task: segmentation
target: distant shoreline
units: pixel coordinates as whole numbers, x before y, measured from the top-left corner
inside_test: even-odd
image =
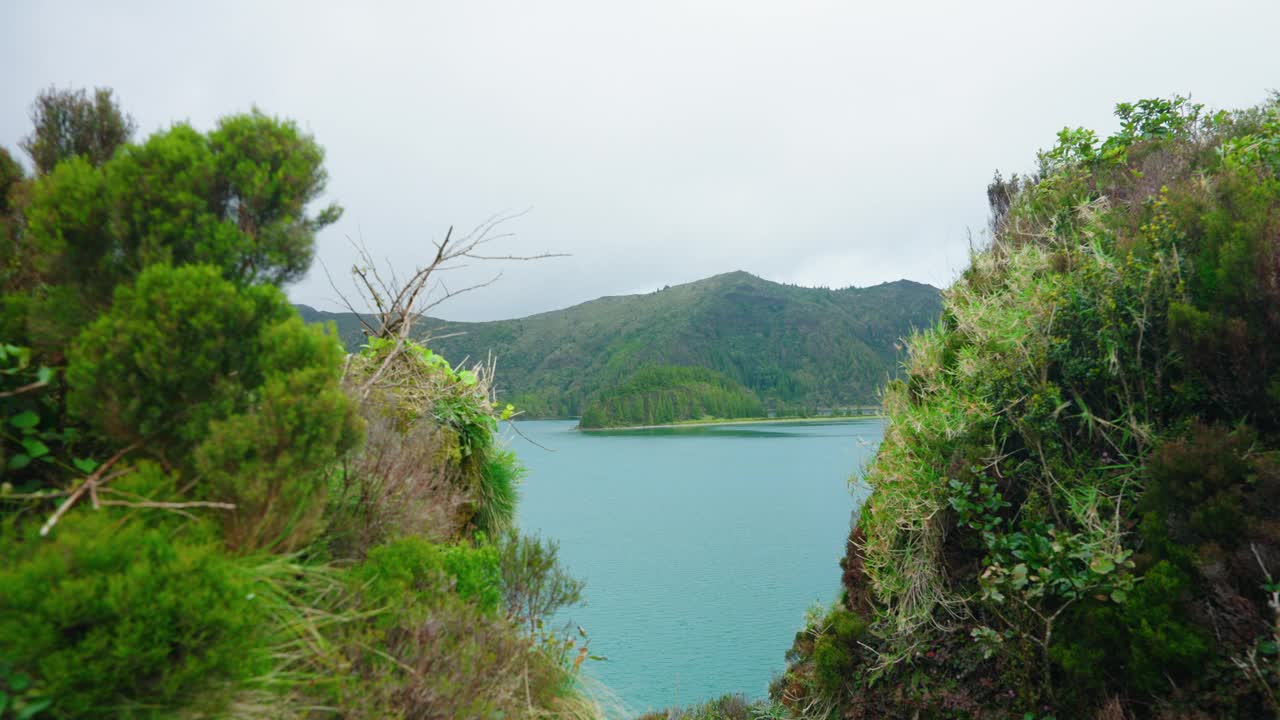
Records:
[[[603,432],[712,426],[759,424],[765,423],[792,424],[823,422],[845,422],[864,419],[883,419],[887,416],[881,414],[874,415],[806,417],[760,418],[747,418],[715,420],[680,421],[675,423],[622,426],[598,428],[587,428],[575,427],[574,429],[581,432]]]

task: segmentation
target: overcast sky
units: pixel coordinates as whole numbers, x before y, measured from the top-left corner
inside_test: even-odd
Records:
[[[985,222],[985,187],[994,170],[1025,172],[1064,125],[1112,129],[1111,110],[1117,101],[1182,93],[1216,108],[1252,105],[1280,86],[1280,1],[858,2],[479,1],[379,3],[261,2],[4,2],[0,7],[0,143],[12,148],[29,129],[28,105],[42,87],[112,86],[145,134],[183,119],[208,130],[219,116],[253,107],[298,120],[327,150],[328,195],[347,209],[343,219],[320,236],[318,255],[342,281],[353,258],[346,237],[357,237],[402,271],[423,259],[448,226],[470,227],[497,213],[531,209],[506,227],[516,234],[494,252],[528,254],[549,251],[572,255],[533,263],[492,264],[457,274],[456,285],[504,272],[497,285],[442,305],[437,314],[460,320],[509,318],[562,307],[603,295],[640,292],[740,268],[776,281],[833,287],[862,286],[906,278],[945,287],[965,264],[970,233],[979,237]],[[318,266],[289,292],[294,300],[334,310],[333,292]]]

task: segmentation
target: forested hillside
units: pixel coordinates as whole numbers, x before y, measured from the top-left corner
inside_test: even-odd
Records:
[[[688,420],[763,417],[765,411],[758,397],[738,383],[713,370],[698,367],[658,366],[640,370],[618,385],[601,390],[590,398],[580,420],[580,427],[586,429],[671,423]]]
[[[848,543],[842,600],[797,636],[789,670],[774,686],[774,697],[795,710],[826,707],[843,718],[1264,718],[1280,713],[1280,337],[1280,98],[1250,110],[1212,113],[1179,98],[1118,105],[1119,132],[1103,140],[1086,130],[1064,130],[1030,178],[996,179],[990,190],[995,238],[946,294],[942,321],[910,341],[909,371],[887,391],[888,431],[866,480],[875,488]]]
[[[903,280],[871,287],[830,290],[782,285],[739,271],[642,295],[605,297],[573,307],[519,319],[479,323],[422,322],[422,329],[442,338],[431,345],[453,362],[498,356],[498,393],[530,415],[571,416],[582,414],[588,395],[622,381],[639,369],[652,365],[703,366],[717,371],[755,392],[766,406],[776,410],[877,403],[877,390],[894,374],[901,359],[900,340],[917,328],[929,327],[938,317],[940,302],[937,288]],[[308,321],[334,320],[349,348],[359,347],[361,337],[357,318],[349,313],[323,313],[304,307],[299,310]]]

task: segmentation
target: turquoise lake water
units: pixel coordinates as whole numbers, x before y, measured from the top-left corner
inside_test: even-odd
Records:
[[[578,433],[572,421],[523,421],[517,427],[548,452],[508,432],[511,444],[529,469],[523,488],[518,520],[523,530],[559,540],[562,559],[573,574],[586,580],[586,604],[563,614],[591,634],[591,651],[609,659],[587,663],[588,673],[612,690],[632,713],[691,703],[730,693],[764,697],[769,680],[784,668],[784,656],[810,605],[835,600],[839,589],[839,567],[853,512],[867,492],[860,483],[849,484],[873,454],[884,432],[882,419],[824,423],[777,423],[601,433]]]

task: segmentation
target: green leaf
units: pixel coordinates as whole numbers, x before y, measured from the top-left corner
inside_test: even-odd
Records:
[[[47,698],[37,700],[33,701],[16,714],[16,720],[28,720],[47,708],[52,704],[52,700]]]
[[[1127,594],[1124,590],[1120,589],[1116,589],[1111,592],[1110,596],[1112,600],[1117,603],[1124,603],[1127,598]]]
[[[27,438],[22,440],[22,444],[27,454],[33,458],[39,458],[49,453],[49,449],[42,441],[32,438]]]
[[[12,690],[19,693],[27,689],[30,685],[30,677],[24,674],[19,673],[14,675],[9,678],[9,685]]]
[[[42,383],[47,383],[52,380],[53,372],[51,368],[43,366],[37,370],[37,380]]]
[[[1259,651],[1265,655],[1276,655],[1280,650],[1280,645],[1279,647],[1275,641],[1265,641],[1259,644]]]
[[[83,473],[88,474],[96,470],[99,464],[94,459],[85,459],[77,458],[72,460],[72,464]]]
[[[1090,563],[1090,569],[1095,573],[1103,575],[1110,573],[1115,569],[1115,564],[1108,556],[1099,555],[1094,557]]]
[[[31,459],[28,455],[19,453],[10,457],[7,463],[7,469],[11,471],[19,470],[25,467],[30,463]]]
[[[28,410],[13,416],[9,418],[9,423],[13,426],[20,429],[28,429],[33,428],[39,424],[39,417],[35,412]]]

